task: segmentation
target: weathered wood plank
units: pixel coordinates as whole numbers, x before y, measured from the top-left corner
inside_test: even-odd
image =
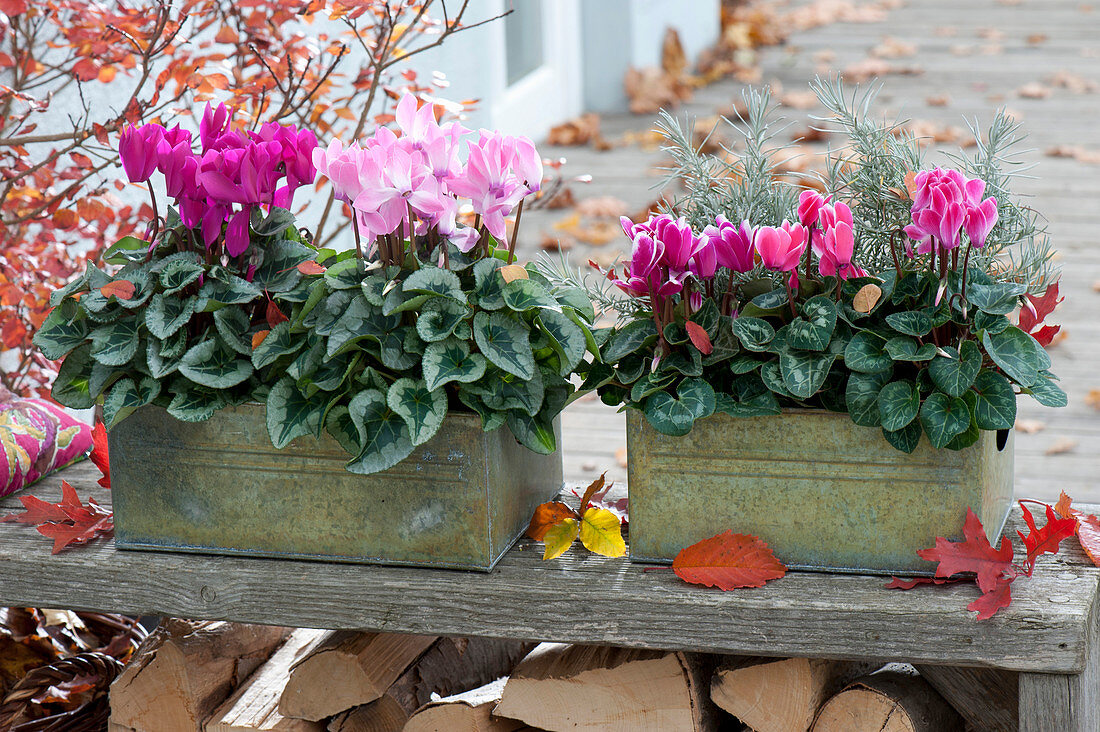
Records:
[[[643,566],[575,551],[558,560],[543,563],[539,546],[521,541],[491,574],[167,553],[119,552],[107,541],[51,557],[47,544],[32,528],[0,523],[0,605],[54,606],[283,625],[461,636],[478,636],[737,654],[865,660],[888,657],[917,663],[980,666],[1029,671],[1075,672],[1085,668],[1085,631],[1100,576],[1077,549],[1042,558],[1034,577],[1018,583],[1011,608],[980,624],[965,607],[976,595],[972,586],[930,587],[908,593],[883,589],[884,577],[794,573],[764,588],[725,593],[686,585],[669,571],[643,572]],[[78,464],[62,474],[81,494],[109,504],[111,495],[95,486],[95,467]],[[35,494],[48,498],[60,495],[56,477],[35,488]],[[0,503],[5,510],[17,503],[11,496]],[[1017,514],[1009,530],[1021,525]]]

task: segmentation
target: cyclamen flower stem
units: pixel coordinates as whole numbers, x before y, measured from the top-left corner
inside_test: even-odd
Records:
[[[816,224],[812,224],[807,228],[806,239],[805,260],[804,267],[805,277],[808,281],[811,277],[811,268],[812,248],[813,234]]]
[[[157,203],[151,179],[147,181],[147,186],[150,196],[153,213],[152,221],[149,223],[153,231],[150,236],[148,228],[146,233],[147,241],[153,242],[159,232],[160,225],[159,224],[160,220]]]
[[[410,250],[411,253],[415,258],[417,250],[415,227],[415,217],[412,209],[411,204],[407,203],[409,232]]]
[[[790,278],[786,277],[784,280],[785,287],[788,295],[788,302],[792,316],[793,317],[797,317],[797,312],[795,308],[793,291],[790,285]]]
[[[352,227],[356,245],[357,255],[359,259],[363,259],[363,253],[362,249],[359,229],[357,221],[353,220],[352,223]]]
[[[968,280],[968,273],[969,269],[968,264],[973,245],[969,244],[964,258],[961,287],[961,302],[962,314],[965,320],[967,313],[967,301],[966,297]]]
[[[890,237],[890,250],[898,279],[900,279],[902,275],[902,271],[895,245],[895,238],[899,232],[897,231],[892,231]]]
[[[732,294],[734,278],[731,270],[725,294],[723,298],[721,312],[725,315],[730,315],[730,302]]]
[[[521,199],[519,203],[508,248],[508,256],[507,263],[511,265],[514,259],[514,255],[519,228],[523,209],[524,199]]]

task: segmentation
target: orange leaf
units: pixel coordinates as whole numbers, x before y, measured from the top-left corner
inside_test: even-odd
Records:
[[[675,559],[672,566],[677,575],[689,583],[718,587],[725,591],[745,587],[761,587],[769,580],[781,578],[786,574],[786,567],[777,560],[767,544],[755,536],[734,533],[727,531],[699,542],[682,550]]]
[[[324,266],[312,260],[308,260],[297,265],[297,268],[300,273],[304,275],[318,275],[322,274],[327,270]]]
[[[713,350],[713,346],[706,330],[701,326],[689,320],[685,324],[687,332],[692,343],[703,355],[709,355]]]
[[[916,177],[916,172],[910,171],[905,174],[904,179],[907,192],[910,199],[912,199],[916,196],[917,188],[915,179]]]
[[[130,300],[134,295],[135,291],[135,287],[132,282],[123,279],[113,281],[101,287],[100,291],[103,296],[107,298],[114,296],[121,300]]]
[[[587,487],[581,499],[580,506],[580,513],[582,514],[586,511],[593,496],[604,487],[606,478],[606,470]]]
[[[270,332],[269,330],[261,330],[253,334],[251,342],[252,348],[254,350],[262,343]]]
[[[565,503],[556,501],[542,504],[536,508],[526,532],[527,536],[536,541],[542,541],[550,528],[569,518],[578,518],[578,514]]]

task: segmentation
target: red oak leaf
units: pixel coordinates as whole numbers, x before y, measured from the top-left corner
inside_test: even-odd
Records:
[[[1055,507],[1056,512],[1064,518],[1072,518],[1076,520],[1076,526],[1075,530],[1080,544],[1085,553],[1096,566],[1100,566],[1100,520],[1094,515],[1084,513],[1072,507],[1072,500],[1063,490]]]
[[[1030,334],[1044,348],[1048,346],[1053,342],[1054,338],[1061,330],[1061,325],[1045,325]]]
[[[1050,315],[1057,306],[1064,298],[1059,298],[1059,282],[1056,281],[1049,286],[1041,297],[1030,294],[1026,295],[1027,303],[1021,309],[1019,319],[1019,327],[1026,332],[1032,332],[1038,324],[1042,324],[1046,317]]]
[[[952,579],[946,578],[937,578],[921,577],[906,579],[891,576],[891,581],[883,587],[890,589],[910,590],[919,585],[932,584],[936,585],[951,584],[967,580],[963,578],[956,578]]]
[[[74,487],[62,480],[62,500],[54,505],[29,495],[19,498],[27,510],[22,514],[6,515],[3,520],[37,525],[38,532],[54,540],[53,553],[58,553],[66,548],[84,544],[95,538],[113,535],[113,512],[104,509],[90,498],[86,505],[79,500]]]
[[[717,587],[725,591],[748,587],[761,587],[769,580],[781,578],[786,574],[786,566],[778,561],[766,543],[754,536],[733,533],[728,531],[701,541],[680,551],[673,562],[673,569],[678,576],[689,583]]]
[[[98,484],[106,489],[111,489],[110,477],[109,458],[107,438],[107,432],[103,422],[97,422],[93,428],[91,434],[93,442],[93,446],[89,457],[92,463],[100,470],[102,477],[98,480]]]
[[[937,537],[936,546],[916,552],[921,558],[939,563],[935,573],[936,577],[949,577],[961,572],[976,572],[978,586],[984,593],[993,590],[998,580],[1012,565],[1013,553],[1011,541],[1007,536],[1003,537],[1000,550],[996,550],[991,546],[979,518],[968,508],[963,532],[964,540],[960,542],[952,542],[942,537]]]
[[[1016,530],[1024,544],[1027,553],[1024,565],[1026,573],[1030,576],[1037,558],[1045,553],[1057,554],[1061,541],[1073,535],[1077,525],[1076,518],[1060,518],[1051,506],[1045,505],[1047,522],[1042,528],[1037,528],[1031,513],[1022,500],[1020,504],[1024,520],[1029,530],[1026,536],[1022,531]]]
[[[983,620],[991,618],[997,611],[1010,605],[1011,601],[1011,579],[1000,579],[991,590],[984,592],[982,596],[967,605],[967,610],[978,611],[977,620]]]
[[[713,350],[713,346],[706,330],[701,326],[689,320],[685,324],[687,332],[692,343],[703,355],[707,355],[711,354]]]

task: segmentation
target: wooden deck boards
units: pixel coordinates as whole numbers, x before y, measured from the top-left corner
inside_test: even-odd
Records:
[[[1020,400],[1020,418],[1043,422],[1045,429],[1016,437],[1016,494],[1054,500],[1062,489],[1078,500],[1100,502],[1100,482],[1094,480],[1100,453],[1100,411],[1084,403],[1089,390],[1100,389],[1100,295],[1092,287],[1100,278],[1100,249],[1094,244],[1100,227],[1100,166],[1044,154],[1058,145],[1077,145],[1100,152],[1100,93],[1080,93],[1052,86],[1049,99],[1022,99],[1016,91],[1028,82],[1047,83],[1060,70],[1100,83],[1100,5],[1072,0],[967,0],[912,0],[888,12],[884,21],[875,23],[838,23],[794,34],[786,46],[764,49],[761,55],[762,82],[781,85],[785,91],[801,91],[822,67],[814,55],[827,50],[835,56],[826,66],[835,72],[863,59],[888,35],[917,45],[916,56],[885,60],[892,65],[921,67],[923,74],[883,76],[878,108],[887,113],[965,127],[963,117],[986,120],[1002,105],[1017,114],[1028,136],[1019,159],[1035,166],[1018,186],[1048,218],[1051,237],[1061,252],[1063,305],[1052,320],[1062,323],[1067,338],[1051,350],[1055,370],[1062,378],[1071,403],[1064,410],[1047,409],[1026,398]],[[655,199],[661,153],[632,146],[600,153],[590,148],[546,148],[544,154],[568,158],[567,173],[592,175],[590,185],[572,185],[577,199],[608,195],[623,199],[634,210]],[[608,468],[610,476],[626,479],[614,453],[625,445],[625,422],[622,415],[592,399],[573,404],[564,416],[566,477],[580,482]],[[700,90],[679,112],[705,118],[739,98],[743,85],[727,79]],[[573,211],[526,213],[521,253],[532,256],[542,232],[554,232],[550,225]],[[608,139],[652,128],[654,116],[604,115],[601,128]],[[602,247],[578,244],[569,254],[576,265],[626,246],[624,237]],[[822,110],[783,109],[783,115],[795,122],[791,131],[804,129],[808,115]],[[927,97],[945,93],[951,102],[945,107],[927,106]],[[1047,455],[1048,448],[1074,441],[1072,450]],[[955,55],[953,48],[971,46],[973,55]],[[996,53],[982,53],[987,46],[999,46]]]
[[[760,589],[725,592],[686,585],[667,569],[649,572],[625,559],[607,559],[576,549],[556,561],[542,562],[541,547],[523,539],[491,573],[115,550],[113,542],[101,540],[51,557],[48,541],[27,526],[0,523],[0,606],[55,607],[298,626],[572,642],[757,655],[863,659],[889,658],[917,663],[992,667],[1021,671],[1073,673],[1085,668],[1086,632],[1094,613],[1100,572],[1074,547],[1041,558],[1034,576],[1013,585],[1013,605],[990,621],[977,622],[964,607],[978,595],[972,585],[921,588],[910,592],[885,590],[883,577],[795,572]],[[109,505],[110,493],[96,486],[97,470],[85,462],[61,473],[81,495]],[[35,490],[36,495],[54,501],[61,493],[52,479]],[[4,513],[19,504],[13,496],[0,501]],[[1022,525],[1017,511],[1008,529]]]

